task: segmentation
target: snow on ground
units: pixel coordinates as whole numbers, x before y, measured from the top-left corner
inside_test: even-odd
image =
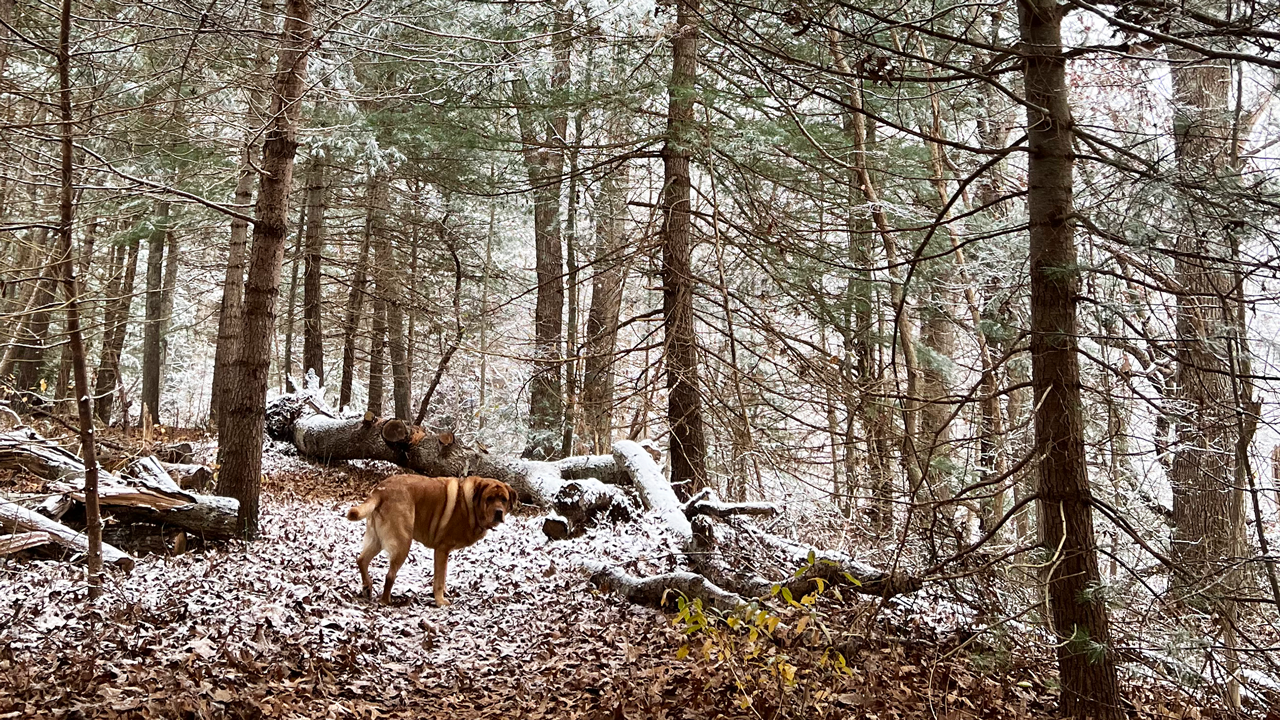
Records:
[[[651,685],[653,668],[671,659],[676,639],[663,615],[596,595],[576,568],[586,553],[604,562],[632,562],[655,550],[641,571],[667,566],[657,526],[633,524],[612,533],[567,544],[549,545],[538,529],[539,517],[514,517],[475,546],[452,554],[448,590],[453,606],[436,609],[430,594],[431,551],[417,545],[397,578],[394,607],[382,607],[358,597],[359,579],[354,563],[364,526],[342,518],[349,502],[266,501],[260,541],[171,558],[145,557],[130,576],[113,575],[105,597],[93,612],[85,614],[82,568],[57,561],[0,564],[0,596],[6,599],[0,635],[0,716],[72,717],[118,713],[160,717],[359,716],[367,707],[425,717],[449,716],[444,707],[497,701],[520,704],[526,716],[570,689],[594,688],[595,697],[612,696],[618,686]],[[446,704],[433,710],[414,706],[425,695]],[[384,555],[372,567],[379,584],[386,564]]]

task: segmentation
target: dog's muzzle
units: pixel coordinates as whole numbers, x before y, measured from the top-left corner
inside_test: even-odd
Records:
[[[499,509],[500,510],[495,510],[494,515],[494,523],[501,523],[503,520],[503,511]]]

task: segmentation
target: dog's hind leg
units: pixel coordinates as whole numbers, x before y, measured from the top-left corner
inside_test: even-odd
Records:
[[[368,569],[370,562],[382,551],[382,544],[372,527],[367,526],[365,535],[363,548],[357,562],[361,577],[362,585],[362,593],[365,598],[372,599],[372,584]]]
[[[382,596],[382,604],[390,605],[391,590],[398,571],[407,558],[411,546],[412,540],[408,538],[397,538],[393,540],[389,539],[383,546],[388,552],[390,563],[386,576]]]

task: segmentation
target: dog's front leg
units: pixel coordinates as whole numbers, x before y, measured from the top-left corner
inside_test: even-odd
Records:
[[[433,588],[434,598],[437,606],[442,608],[451,604],[444,597],[446,580],[449,550],[445,548],[434,549],[434,567]]]

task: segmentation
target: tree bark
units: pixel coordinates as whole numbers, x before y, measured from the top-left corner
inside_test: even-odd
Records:
[[[129,241],[127,251],[123,248],[119,251],[123,257],[123,278],[116,280],[109,294],[99,366],[95,381],[95,414],[103,424],[110,424],[119,376],[119,366],[126,338],[138,262],[140,243],[136,237]]]
[[[389,210],[389,180],[385,175],[375,174],[370,186],[371,218],[369,234],[375,257],[373,273],[375,286],[373,295],[369,358],[369,372],[366,410],[376,416],[382,416],[386,367],[387,329],[387,301],[383,293],[387,284],[383,277],[389,268],[379,266],[380,247],[389,240],[385,239],[387,218]]]
[[[304,328],[302,376],[313,370],[323,386],[325,376],[324,361],[321,284],[322,272],[322,255],[325,238],[325,215],[328,203],[329,188],[326,176],[327,153],[320,153],[312,157],[308,174],[306,232],[304,254],[304,277],[303,310]]]
[[[160,358],[162,368],[169,366],[169,329],[172,322],[175,290],[177,282],[177,274],[180,257],[180,245],[179,234],[173,230],[172,225],[166,236],[166,244],[165,263],[161,296],[160,330],[161,342]],[[160,422],[160,415],[158,411],[154,414],[156,421]],[[170,419],[170,424],[176,424],[176,419]],[[160,380],[163,384],[163,369]]]
[[[524,456],[537,459],[553,458],[559,453],[563,430],[564,399],[562,395],[563,315],[565,300],[564,262],[560,222],[560,211],[568,118],[562,102],[556,100],[559,109],[549,110],[545,128],[539,127],[532,111],[527,82],[522,76],[514,84],[525,167],[533,194],[537,292],[534,317],[535,370],[530,383],[529,437]],[[563,93],[570,79],[571,15],[564,0],[554,0],[552,46],[554,61],[551,71],[550,93]]]
[[[615,378],[616,344],[623,290],[628,265],[625,246],[626,196],[628,185],[628,166],[623,164],[603,177],[596,207],[596,250],[593,265],[592,291],[585,333],[583,382],[581,403],[587,437],[594,453],[607,453],[612,443]]]
[[[405,322],[402,302],[405,295],[403,291],[403,273],[399,272],[393,241],[384,221],[380,225],[381,231],[374,234],[375,272],[375,296],[385,312],[385,323],[386,347],[389,351],[392,384],[393,416],[398,419],[408,421],[412,419],[410,376],[405,337]],[[390,208],[384,205],[380,210],[387,214]]]
[[[70,35],[72,20],[72,0],[62,0],[57,60],[60,91],[59,95],[61,147],[59,247],[59,268],[66,305],[66,327],[71,350],[82,456],[85,469],[83,486],[88,552],[87,560],[89,599],[96,599],[102,595],[102,569],[103,557],[102,524],[99,506],[98,469],[86,356],[80,325],[79,284],[75,273],[73,243],[74,197],[74,124],[70,75],[71,67]]]
[[[1100,581],[1092,517],[1091,490],[1087,476],[1076,332],[1076,306],[1080,280],[1072,227],[1073,133],[1061,36],[1062,7],[1054,0],[1026,0],[1019,4],[1020,32],[1025,55],[1028,146],[1028,207],[1030,230],[1032,379],[1038,403],[1035,412],[1035,451],[1040,460],[1040,508],[1046,548],[1055,553],[1049,576],[1048,593],[1059,663],[1062,717],[1118,720],[1124,717],[1116,671],[1116,650],[1112,647],[1105,599],[1099,591]]]
[[[235,217],[231,222],[227,264],[225,270],[218,318],[218,336],[215,353],[210,405],[210,424],[217,428],[222,414],[222,407],[229,392],[228,381],[232,373],[232,363],[238,352],[243,326],[243,301],[244,279],[249,223]],[[255,173],[249,161],[254,148],[251,143],[244,147],[244,162],[239,173],[234,193],[234,204],[238,207],[246,207],[252,202]]]
[[[146,284],[142,371],[141,412],[148,413],[152,422],[158,421],[162,378],[161,355],[161,343],[162,337],[164,252],[170,226],[171,203],[167,200],[159,200],[153,218],[153,226],[148,236],[148,249],[145,280]]]
[[[1173,559],[1189,571],[1189,576],[1174,575],[1175,586],[1182,594],[1203,589],[1187,586],[1187,578],[1198,577],[1230,594],[1236,580],[1228,569],[1244,552],[1244,489],[1235,485],[1236,445],[1239,435],[1231,364],[1232,346],[1245,332],[1237,324],[1231,296],[1240,292],[1228,263],[1234,253],[1222,230],[1230,221],[1196,198],[1198,190],[1225,188],[1229,180],[1228,145],[1232,138],[1229,99],[1231,69],[1227,60],[1211,60],[1189,51],[1171,50],[1175,151],[1181,181],[1188,190],[1180,218],[1186,229],[1177,235],[1174,263],[1178,284],[1176,321],[1178,366],[1174,380],[1175,395],[1171,413],[1176,419],[1177,442],[1169,475],[1173,493]]]
[[[20,390],[38,390],[46,358],[46,348],[48,343],[51,311],[55,303],[55,275],[45,271],[36,282],[27,311],[19,324],[12,350],[10,363],[0,363],[1,370],[12,369],[16,388]],[[49,232],[41,227],[36,233],[36,247],[44,248],[47,244]]]
[[[215,354],[210,406],[210,424],[217,428],[224,399],[229,392],[228,381],[232,374],[232,365],[239,352],[240,334],[243,328],[243,306],[244,276],[249,228],[248,222],[234,217],[231,221],[227,264],[224,275],[222,296],[218,318],[218,337]],[[263,89],[270,49],[267,42],[261,40],[257,45],[253,82],[249,93],[246,121],[249,130],[245,135],[240,169],[234,193],[234,203],[237,208],[248,208],[253,199],[254,182],[257,176],[252,163],[252,157],[257,147],[265,94]],[[264,29],[270,26],[275,12],[275,0],[262,0],[257,24]]]
[[[695,85],[698,60],[699,0],[677,0],[677,29],[672,38],[673,66],[668,88],[669,94],[667,136],[662,152],[664,171],[664,188],[661,201],[663,217],[661,239],[666,376],[670,438],[671,482],[685,498],[707,486],[706,445],[699,380],[697,342],[694,324],[691,219],[691,193],[690,162],[695,136],[694,119]]]
[[[369,210],[369,220],[359,248],[356,264],[353,270],[346,306],[343,328],[343,356],[338,405],[339,411],[347,408],[351,401],[354,374],[356,341],[367,282],[367,268],[370,245],[372,205]]]
[[[235,379],[225,407],[228,423],[219,445],[219,493],[239,500],[238,531],[248,540],[257,535],[265,403],[275,311],[287,226],[288,197],[297,145],[297,127],[311,37],[312,0],[288,0],[271,103],[270,122],[266,130],[261,167],[263,171],[255,214],[252,257],[246,286],[242,343],[235,365]]]

